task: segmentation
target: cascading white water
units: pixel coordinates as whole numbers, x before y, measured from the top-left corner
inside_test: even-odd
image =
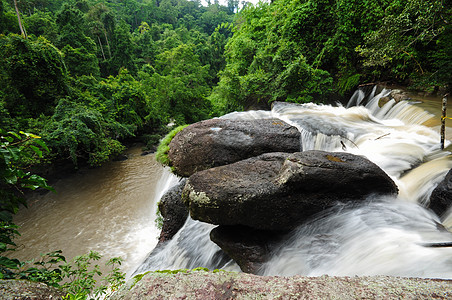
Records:
[[[452,278],[452,250],[448,248],[436,248],[424,247],[425,244],[437,242],[452,242],[452,234],[445,230],[441,230],[437,217],[430,212],[417,205],[388,198],[370,199],[368,203],[359,207],[337,207],[326,212],[307,224],[301,226],[292,234],[291,238],[282,245],[275,252],[272,259],[263,266],[261,271],[263,275],[276,275],[288,276],[298,274],[313,276],[325,274],[338,276],[353,275],[381,275]]]
[[[452,242],[452,234],[443,227],[439,218],[421,206],[426,204],[433,189],[452,166],[452,160],[449,152],[440,150],[438,133],[423,125],[433,116],[405,101],[397,103],[390,101],[379,108],[379,99],[391,92],[383,89],[379,94],[374,87],[365,106],[355,106],[364,103],[364,92],[357,91],[346,107],[326,105],[275,103],[271,112],[261,111],[230,113],[222,118],[240,119],[278,118],[298,128],[302,135],[300,150],[318,150],[348,152],[366,157],[378,165],[395,181],[399,188],[399,197],[370,198],[362,205],[340,205],[324,212],[293,232],[292,236],[276,250],[271,260],[262,267],[261,275],[292,275],[296,274],[313,276],[325,274],[336,275],[387,275],[452,278],[452,248],[439,248],[424,247],[428,243]],[[208,235],[212,226],[189,219],[181,231],[164,248],[159,250],[142,270],[168,268],[188,268],[204,266],[222,267],[215,254],[219,250],[209,239]],[[443,216],[445,227],[450,229],[452,218],[452,214]],[[215,256],[218,261],[211,261]]]
[[[141,265],[135,273],[140,273],[151,270],[182,269],[191,269],[201,267],[211,269],[215,269],[219,268],[233,270],[239,270],[224,255],[219,247],[210,240],[209,233],[216,226],[205,223],[196,221],[188,217],[184,225],[172,239],[160,248],[154,250]]]

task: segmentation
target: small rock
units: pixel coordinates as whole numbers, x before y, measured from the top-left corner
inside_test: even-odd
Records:
[[[428,207],[434,211],[437,215],[441,217],[452,205],[452,168],[444,178],[433,191],[431,195],[430,200]]]
[[[179,230],[184,224],[187,218],[188,214],[188,209],[183,202],[181,198],[182,191],[185,186],[187,179],[182,179],[180,183],[173,187],[164,194],[160,200],[158,204],[159,210],[163,218],[163,224],[159,239],[159,243],[161,243],[172,239],[172,238]]]
[[[279,242],[283,240],[284,236],[287,232],[283,231],[277,231],[259,230],[244,226],[237,225],[239,226],[219,226],[213,229],[210,234],[211,240],[215,243],[231,258],[238,264],[243,272],[254,274],[258,274],[259,269],[263,263],[267,262],[273,249]]]

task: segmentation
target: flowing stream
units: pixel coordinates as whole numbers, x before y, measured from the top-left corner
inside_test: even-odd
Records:
[[[452,235],[447,229],[452,230],[452,212],[440,218],[422,207],[429,201],[430,192],[452,167],[451,146],[441,151],[439,131],[441,103],[438,99],[408,102],[388,103],[380,108],[377,100],[390,92],[385,90],[378,92],[374,90],[364,99],[364,93],[356,92],[347,106],[276,104],[271,111],[257,111],[233,113],[223,117],[232,119],[279,118],[297,127],[302,133],[301,150],[345,151],[366,157],[381,167],[398,185],[400,192],[397,198],[369,198],[365,205],[336,207],[317,216],[293,232],[292,236],[273,253],[273,258],[261,268],[261,274],[266,275],[387,275],[452,278],[452,248],[441,247],[437,248],[425,247],[427,243],[452,242]],[[155,162],[152,156],[140,156],[136,149],[126,161],[118,162],[61,180],[55,186],[58,193],[32,197],[29,209],[22,209],[16,217],[16,223],[21,226],[20,248],[15,255],[22,259],[31,259],[43,253],[61,248],[68,258],[94,249],[106,257],[121,256],[125,261],[124,269],[130,276],[138,267],[138,271],[202,267],[238,270],[237,265],[221,256],[218,246],[211,242],[208,235],[213,226],[189,219],[171,242],[148,256],[157,241],[158,232],[154,224],[156,203],[165,189],[177,182],[177,178],[173,177]],[[452,123],[447,119],[446,139],[452,139]]]

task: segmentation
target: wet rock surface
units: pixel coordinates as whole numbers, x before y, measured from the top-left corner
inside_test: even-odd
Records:
[[[284,238],[286,232],[277,231],[259,230],[244,226],[218,226],[211,231],[210,235],[210,239],[215,243],[231,258],[238,264],[243,272],[254,274],[258,274],[260,267],[271,257],[270,254],[275,248]]]
[[[402,278],[385,276],[363,277],[333,277],[329,276],[313,277],[296,276],[290,277],[275,277],[259,276],[243,273],[223,272],[188,271],[175,274],[165,273],[149,273],[145,275],[137,282],[131,281],[110,298],[114,300],[141,299],[450,299],[452,295],[452,281],[446,280],[411,278]]]
[[[401,101],[408,100],[410,100],[408,93],[399,89],[395,89],[391,91],[390,95],[380,98],[378,103],[379,107],[382,107],[383,106],[390,101],[393,100],[397,103]]]
[[[300,132],[294,127],[278,119],[240,120],[216,119],[211,119],[190,125],[180,132],[174,137],[169,145],[170,149],[168,155],[175,173],[180,176],[189,176],[198,171],[228,164],[265,153],[274,152],[295,152],[300,150]]]
[[[159,210],[163,218],[163,223],[161,232],[159,238],[159,243],[165,242],[171,239],[179,230],[184,224],[187,218],[188,214],[188,209],[183,202],[181,198],[182,192],[187,180],[188,179],[182,179],[180,183],[170,189],[163,195],[158,204]]]
[[[183,200],[189,207],[190,215],[194,219],[213,224],[222,225],[243,225],[258,229],[269,230],[290,230],[302,223],[308,218],[340,202],[363,201],[368,195],[379,194],[396,194],[398,190],[395,184],[383,170],[365,158],[347,153],[333,153],[321,151],[306,151],[294,153],[270,153],[248,159],[232,164],[197,172],[189,178],[182,195]]]
[[[443,181],[441,181],[438,185],[433,191],[430,198],[430,202],[428,208],[432,209],[438,216],[442,216],[452,205],[452,170],[450,170],[445,177]]]

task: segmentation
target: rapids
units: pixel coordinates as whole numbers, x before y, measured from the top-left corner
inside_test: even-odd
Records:
[[[232,119],[278,118],[298,128],[302,134],[300,150],[344,151],[367,157],[383,169],[398,185],[400,192],[398,197],[368,198],[364,205],[339,205],[313,218],[292,232],[288,240],[282,243],[272,255],[272,259],[262,266],[260,275],[301,275],[316,276],[324,274],[333,275],[386,275],[414,277],[452,278],[452,247],[425,247],[429,244],[452,242],[452,234],[444,226],[450,228],[451,212],[442,217],[443,225],[439,217],[423,207],[428,201],[430,194],[452,166],[451,152],[440,150],[439,130],[425,125],[434,123],[434,115],[408,101],[395,102],[390,101],[380,108],[378,102],[380,98],[388,95],[390,91],[384,89],[377,94],[375,88],[366,98],[364,92],[358,91],[352,96],[347,106],[332,105],[275,103],[270,111],[235,112],[221,117]],[[212,226],[189,219],[173,240],[153,254],[139,267],[138,271],[203,267],[237,270],[235,263],[218,259],[215,255],[219,248],[207,238]]]

